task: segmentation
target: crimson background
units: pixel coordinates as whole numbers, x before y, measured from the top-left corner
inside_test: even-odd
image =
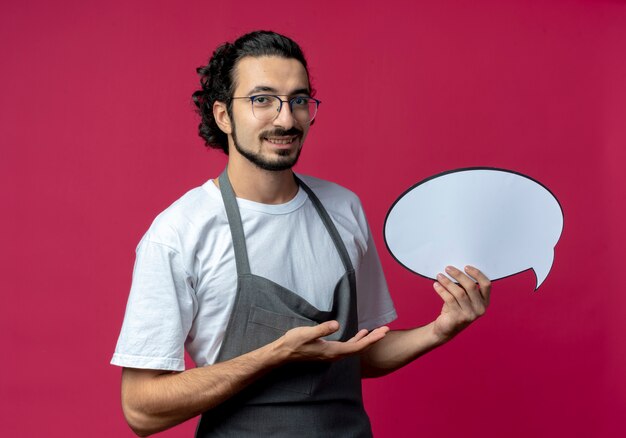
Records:
[[[423,177],[457,167],[494,166],[516,170],[541,181],[557,195],[565,213],[565,227],[550,276],[536,294],[531,271],[495,283],[490,312],[453,342],[389,377],[365,382],[364,393],[376,436],[484,437],[615,436],[623,429],[626,395],[623,274],[626,113],[626,4],[622,1],[474,1],[408,2],[398,1],[334,2],[86,1],[25,1],[3,1],[0,7],[0,87],[1,279],[0,334],[3,346],[0,379],[0,412],[3,437],[132,436],[120,413],[118,368],[108,365],[122,321],[136,245],[156,214],[187,190],[218,174],[225,164],[223,155],[203,149],[189,97],[197,85],[196,71],[217,44],[255,28],[271,28],[299,40],[309,57],[312,77],[323,104],[297,170],[341,183],[359,194],[366,209],[399,314],[395,328],[424,324],[435,318],[441,304],[428,281],[403,270],[385,250],[381,231],[386,211],[399,194]],[[162,436],[189,437],[195,422],[190,422]],[[463,215],[450,204],[448,213]]]

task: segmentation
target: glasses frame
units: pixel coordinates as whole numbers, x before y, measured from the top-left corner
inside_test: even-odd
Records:
[[[284,103],[288,103],[290,111],[293,117],[293,102],[297,99],[301,98],[305,98],[313,101],[316,103],[315,112],[314,116],[308,121],[308,124],[312,123],[317,115],[321,101],[317,99],[310,96],[295,96],[290,98],[286,100],[281,99],[281,96],[277,95],[264,93],[265,94],[257,94],[249,96],[231,97],[230,100],[241,99],[249,99],[251,104],[251,109],[254,116],[257,120],[266,121],[258,118],[254,112],[254,102],[256,98],[263,97],[272,97],[278,99],[280,103],[278,110],[275,116],[267,121],[273,121],[279,116],[282,109]]]

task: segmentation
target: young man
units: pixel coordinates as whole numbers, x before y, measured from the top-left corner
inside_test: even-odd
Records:
[[[441,314],[429,325],[406,331],[390,331],[385,325],[396,317],[374,244],[358,198],[346,189],[315,178],[296,175],[292,172],[320,103],[313,96],[305,59],[296,42],[272,32],[253,32],[216,49],[208,65],[199,69],[202,88],[193,95],[202,119],[199,132],[209,146],[222,149],[229,157],[227,168],[221,176],[188,193],[159,215],[140,243],[125,320],[112,363],[124,367],[122,379],[122,403],[127,422],[138,435],[150,435],[202,414],[196,436],[340,436],[369,437],[372,431],[361,400],[361,378],[385,375],[449,340],[484,312],[489,302],[490,282],[479,270],[467,267],[466,274],[452,267],[447,272],[459,285],[442,275],[434,287],[444,302]],[[183,346],[199,367],[184,371]]]

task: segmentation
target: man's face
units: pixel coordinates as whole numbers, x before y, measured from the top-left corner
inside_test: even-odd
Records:
[[[257,166],[265,170],[276,171],[289,169],[296,164],[299,155],[310,125],[300,123],[292,116],[288,103],[284,103],[276,119],[268,121],[258,120],[253,114],[250,99],[234,99],[232,103],[231,120],[232,132],[229,141],[238,153]],[[251,96],[258,94],[274,94],[285,100],[298,95],[310,95],[308,76],[304,67],[298,60],[271,56],[245,57],[236,64],[234,81],[237,85],[233,97]],[[231,149],[231,159],[233,154]]]

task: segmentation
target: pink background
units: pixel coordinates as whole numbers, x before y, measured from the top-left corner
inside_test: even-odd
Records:
[[[626,366],[624,274],[626,158],[626,3],[622,1],[555,1],[333,2],[83,1],[52,2],[3,0],[0,10],[0,87],[1,279],[0,332],[3,348],[0,381],[0,433],[6,437],[132,436],[121,415],[118,368],[108,365],[121,326],[136,245],[156,214],[187,190],[219,174],[226,157],[203,149],[189,97],[197,85],[195,68],[205,62],[216,45],[255,28],[270,28],[293,37],[304,47],[322,106],[297,170],[339,182],[358,193],[367,211],[400,317],[394,328],[425,324],[436,316],[441,304],[429,281],[402,269],[385,250],[381,232],[386,211],[399,194],[424,177],[457,167],[494,166],[517,170],[543,182],[557,195],[565,213],[565,227],[550,276],[536,294],[531,271],[495,283],[491,308],[486,316],[448,345],[389,377],[364,383],[364,393],[376,436],[482,437],[615,436],[625,428]],[[190,422],[161,436],[190,437],[196,422]],[[464,214],[451,205],[450,214]]]

